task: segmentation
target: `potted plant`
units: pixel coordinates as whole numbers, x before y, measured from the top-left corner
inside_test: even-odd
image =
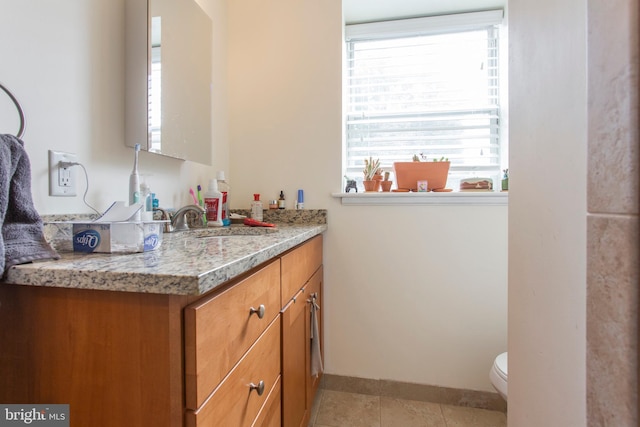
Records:
[[[427,181],[427,191],[436,190],[445,188],[450,164],[449,159],[445,157],[435,158],[431,161],[426,161],[426,156],[421,153],[420,156],[414,155],[412,161],[408,162],[394,162],[393,166],[395,175],[397,188],[400,190],[413,191],[417,191],[417,185],[418,181]]]
[[[389,192],[391,188],[392,182],[393,181],[389,180],[390,172],[388,171],[384,171],[384,177],[382,181],[380,183],[381,188],[383,192]]]
[[[501,187],[502,191],[508,191],[509,181],[509,172],[508,167],[507,169],[503,169],[503,177],[501,181]]]
[[[363,183],[365,191],[377,191],[376,187],[379,185],[379,180],[376,179],[377,176],[381,176],[380,162],[379,159],[374,160],[370,157],[364,160],[365,166],[363,170],[364,177],[363,179]]]

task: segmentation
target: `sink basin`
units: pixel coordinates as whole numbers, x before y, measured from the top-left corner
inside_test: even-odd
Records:
[[[191,237],[200,238],[222,237],[237,236],[262,236],[277,233],[279,228],[275,227],[253,227],[242,225],[232,225],[227,227],[214,227],[198,229],[193,229],[187,232]]]

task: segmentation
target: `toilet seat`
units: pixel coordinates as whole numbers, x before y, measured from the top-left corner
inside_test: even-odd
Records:
[[[490,371],[490,378],[491,382],[494,387],[506,401],[507,397],[508,360],[506,351],[496,357],[494,361],[493,365]]]

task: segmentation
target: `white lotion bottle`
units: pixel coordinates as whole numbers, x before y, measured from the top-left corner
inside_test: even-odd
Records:
[[[251,218],[256,220],[259,221],[263,221],[263,206],[261,201],[260,200],[260,194],[254,194],[254,199],[252,203],[251,204]]]
[[[215,227],[223,226],[222,216],[223,206],[223,195],[218,189],[217,180],[213,179],[209,181],[209,187],[204,194],[204,206],[206,210],[207,225]]]

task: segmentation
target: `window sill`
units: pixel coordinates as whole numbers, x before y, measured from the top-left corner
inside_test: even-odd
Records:
[[[508,192],[486,191],[488,192],[427,192],[429,193],[409,192],[405,193],[399,192],[381,192],[359,193],[332,193],[332,197],[341,199],[341,205],[453,205],[508,205]]]

